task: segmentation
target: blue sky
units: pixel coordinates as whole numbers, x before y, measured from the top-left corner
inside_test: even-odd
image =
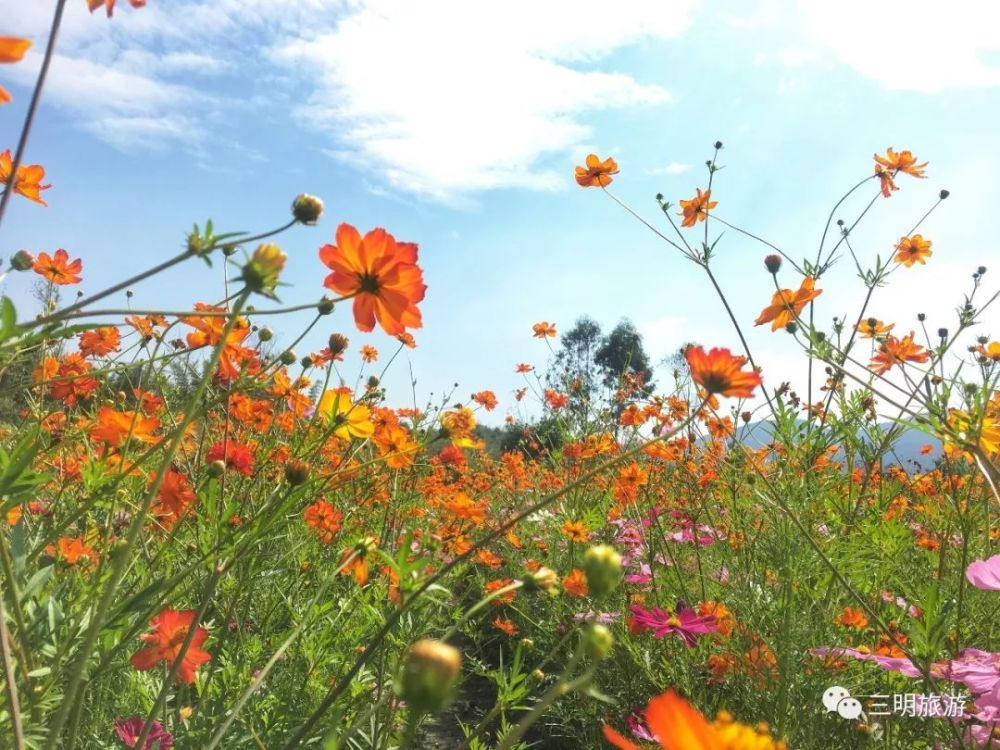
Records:
[[[944,187],[953,195],[921,229],[935,243],[931,264],[896,273],[894,285],[877,291],[872,312],[906,332],[925,311],[931,329],[954,325],[954,311],[975,267],[1000,258],[991,220],[999,202],[1000,8],[992,2],[668,2],[401,0],[154,0],[138,11],[121,2],[111,22],[72,0],[27,161],[45,164],[51,183],[48,210],[18,199],[0,231],[0,254],[63,248],[84,259],[84,292],[92,292],[175,252],[192,223],[210,217],[223,229],[261,230],[285,221],[290,198],[303,190],[323,197],[328,208],[319,228],[295,228],[279,240],[290,256],[283,299],[292,304],[323,294],[317,250],[344,220],[363,230],[382,225],[401,240],[418,242],[428,288],[417,349],[406,354],[416,378],[418,403],[459,383],[458,396],[490,387],[502,401],[496,420],[512,407],[516,362],[544,364],[548,350],[531,336],[531,323],[548,319],[564,330],[585,313],[610,328],[623,316],[637,323],[657,361],[687,340],[737,348],[738,342],[701,272],[599,194],[575,186],[572,169],[591,151],[616,157],[622,170],[611,189],[654,223],[659,221],[655,192],[675,203],[705,184],[704,163],[716,138],[725,142],[714,196],[720,217],[767,237],[795,257],[814,254],[826,214],[845,189],[872,171],[871,153],[908,147],[929,164],[927,181],[900,177],[900,192],[880,204],[853,237],[861,256],[886,255]],[[770,382],[801,382],[802,362],[789,336],[751,325],[773,290],[761,262],[766,249],[729,231],[720,243],[716,269]],[[40,0],[6,7],[0,33],[32,36],[37,46],[23,64],[0,70],[16,101],[0,111],[0,149],[14,146],[54,2]],[[221,271],[192,263],[134,289],[133,306],[179,308],[222,297]],[[844,261],[822,283],[817,318],[855,314],[864,290]],[[318,349],[334,330],[390,353],[394,342],[380,334],[360,335],[344,308],[298,350]],[[386,378],[393,403],[410,403],[409,366],[403,358]],[[288,342],[307,321],[290,317],[269,324]],[[4,292],[27,305],[25,276],[9,278]],[[987,314],[982,332],[1000,336],[1000,311]],[[851,221],[870,192],[837,215]],[[996,290],[999,268],[986,276],[986,287]]]

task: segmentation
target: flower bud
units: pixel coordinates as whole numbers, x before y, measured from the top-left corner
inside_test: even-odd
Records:
[[[950,191],[946,189],[942,189],[939,193],[939,198],[942,200],[946,199],[950,196]]]
[[[219,477],[226,471],[226,463],[222,460],[216,460],[208,464],[207,471],[210,477]]]
[[[328,315],[332,313],[334,309],[334,301],[325,295],[317,304],[317,311],[319,315]]]
[[[250,261],[242,268],[242,277],[248,288],[252,291],[267,294],[272,294],[278,282],[278,277],[285,265],[288,256],[276,245],[268,243],[259,245],[252,255]]]
[[[270,341],[273,337],[273,332],[267,327],[263,327],[257,332],[258,338],[261,342],[266,342]]]
[[[25,250],[20,250],[11,257],[10,262],[13,270],[20,271],[26,271],[31,269],[34,263],[34,258],[32,254]]]
[[[296,459],[292,459],[284,466],[284,474],[287,482],[292,486],[298,486],[303,484],[309,479],[309,466],[306,462]]]
[[[285,365],[291,365],[295,363],[297,359],[297,356],[293,350],[287,350],[281,354],[280,359],[281,363]]]
[[[328,343],[331,352],[334,357],[341,355],[345,352],[349,345],[349,339],[342,334],[335,333],[330,336]]]
[[[621,559],[620,555],[610,545],[595,545],[588,548],[584,554],[582,564],[586,578],[588,588],[592,596],[597,597],[610,593],[619,583],[622,574]]]
[[[525,576],[522,580],[523,587],[527,591],[543,590],[547,592],[553,592],[558,582],[558,577],[556,573],[549,568],[543,566]]]
[[[599,624],[592,624],[584,631],[583,638],[583,644],[585,653],[591,658],[597,661],[603,660],[609,655],[614,645],[614,637],[610,631],[606,626]]]
[[[321,216],[324,210],[324,206],[323,201],[319,198],[308,194],[302,193],[294,199],[291,209],[295,220],[304,225],[315,225]]]
[[[437,712],[447,706],[453,698],[461,670],[461,654],[457,649],[441,641],[430,639],[423,639],[412,644],[404,657],[400,674],[395,686],[397,694],[409,705],[412,710],[420,714]]]
[[[782,263],[781,255],[771,254],[765,257],[764,261],[766,269],[772,274],[777,274],[781,267]]]

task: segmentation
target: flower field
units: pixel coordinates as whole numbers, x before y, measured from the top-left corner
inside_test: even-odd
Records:
[[[951,210],[946,190],[877,254],[852,245],[852,234],[898,194],[934,176],[929,163],[895,147],[858,160],[857,183],[830,196],[834,211],[802,248],[788,252],[727,219],[723,144],[717,142],[685,196],[656,196],[659,213],[647,219],[614,192],[631,175],[613,157],[582,153],[574,180],[607,223],[637,223],[686,263],[687,283],[703,285],[706,310],[732,325],[726,340],[689,342],[673,358],[672,377],[658,384],[629,356],[605,367],[602,387],[565,354],[570,321],[546,321],[542,302],[520,350],[504,353],[524,383],[511,394],[483,390],[425,405],[384,387],[385,374],[416,345],[436,285],[422,264],[420,238],[345,222],[317,196],[298,194],[284,223],[243,232],[196,224],[177,253],[150,258],[148,270],[92,293],[75,295],[94,264],[64,248],[16,249],[0,268],[0,748],[378,749],[662,748],[684,750],[1000,747],[1000,529],[1000,348],[996,288],[986,267],[971,268],[967,289],[955,289],[955,318],[932,322],[908,309],[882,321],[870,311],[884,288],[933,269],[938,249],[922,224],[934,212]],[[27,155],[47,72],[43,64],[18,144],[0,144],[0,224],[12,212],[40,211],[61,188]],[[197,304],[145,309],[130,290],[186,265],[217,276],[218,295]],[[719,255],[732,235],[756,250],[735,257],[761,304],[757,318],[739,317],[716,273]],[[755,328],[794,340],[809,377],[802,384],[759,366],[745,334]],[[310,288],[283,282],[285,232],[312,233],[316,283]],[[832,275],[854,276],[865,303],[845,314],[823,289]],[[0,64],[19,65],[31,40],[0,36]],[[86,0],[92,12],[143,13],[144,1]],[[498,405],[523,404],[526,415],[494,428]],[[899,454],[900,439],[917,434],[925,445],[916,458]],[[367,336],[377,330],[392,338],[395,350],[378,352]],[[306,353],[301,343],[318,331],[327,346]],[[304,330],[283,327],[288,315],[310,315]],[[30,290],[36,285],[38,305],[14,304]],[[369,369],[349,370],[347,354],[356,354]]]

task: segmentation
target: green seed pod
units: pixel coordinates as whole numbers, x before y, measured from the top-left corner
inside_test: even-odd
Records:
[[[441,641],[430,639],[423,639],[412,644],[404,657],[400,673],[395,688],[398,695],[417,713],[434,713],[446,707],[453,699],[461,669],[461,654],[457,649]]]
[[[621,557],[610,545],[595,545],[588,548],[583,557],[582,567],[586,576],[588,588],[592,596],[598,597],[609,593],[617,587],[622,576]]]

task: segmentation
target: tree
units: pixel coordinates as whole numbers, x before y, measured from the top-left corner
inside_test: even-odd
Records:
[[[604,338],[594,356],[594,362],[598,366],[604,386],[613,391],[617,390],[625,376],[635,376],[636,381],[642,383],[637,393],[647,397],[652,392],[655,385],[651,380],[652,368],[642,343],[642,337],[631,321],[626,318],[619,322],[615,328]]]
[[[599,369],[595,360],[596,353],[602,344],[602,331],[599,323],[584,315],[577,320],[573,328],[564,334],[561,339],[561,349],[557,352],[554,364],[547,372],[546,380],[549,387],[568,395],[569,399],[568,410],[574,417],[583,418],[588,411],[596,393]]]

